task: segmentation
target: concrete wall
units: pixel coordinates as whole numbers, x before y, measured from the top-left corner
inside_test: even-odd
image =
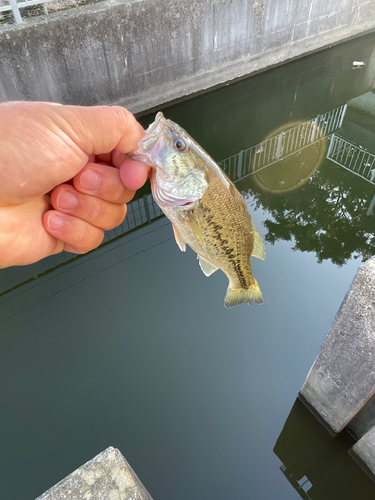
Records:
[[[144,110],[172,100],[266,68],[292,58],[300,56],[371,29],[375,26],[375,1],[369,0],[178,0],[123,0],[111,4],[104,2],[46,16],[29,19],[19,25],[7,25],[0,28],[0,101],[13,100],[44,100],[87,105],[118,102],[127,106],[134,112]]]

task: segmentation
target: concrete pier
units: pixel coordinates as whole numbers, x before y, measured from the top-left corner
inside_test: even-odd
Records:
[[[367,471],[371,476],[375,477],[375,427],[372,427],[352,448],[350,451],[351,456]]]
[[[339,310],[318,356],[308,375],[306,380],[301,390],[301,395],[333,432],[338,433],[348,425],[375,393],[375,372],[374,368],[375,352],[375,257],[360,266]]]
[[[62,500],[67,499],[74,500],[95,499],[118,500],[152,500],[152,499],[128,463],[119,451],[113,447],[109,447],[101,453],[68,476],[36,499],[37,500]]]
[[[375,479],[375,322],[375,257],[360,266],[337,314],[320,352],[307,377],[300,392],[300,397],[330,431],[335,434],[346,428],[358,441],[350,450],[351,456]]]

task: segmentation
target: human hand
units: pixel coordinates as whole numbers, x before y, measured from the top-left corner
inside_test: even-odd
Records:
[[[132,199],[134,192],[144,184],[148,176],[146,166],[126,157],[126,153],[133,151],[144,134],[144,130],[129,111],[117,106],[79,107],[40,102],[12,102],[0,104],[0,268],[33,263],[45,257],[65,250],[76,253],[84,253],[97,247],[103,239],[103,230],[112,229],[122,222],[126,214],[126,203]]]

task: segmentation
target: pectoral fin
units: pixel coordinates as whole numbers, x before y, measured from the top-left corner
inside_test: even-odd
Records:
[[[198,255],[199,263],[203,273],[208,277],[215,272],[218,268],[218,267],[212,264],[206,260],[202,257]]]
[[[184,252],[186,251],[186,243],[183,239],[180,233],[173,223],[172,226],[176,242],[181,251]]]
[[[192,214],[188,214],[188,221],[191,228],[195,235],[198,239],[203,247],[205,247],[204,239],[200,229],[199,226],[195,220],[193,215]]]

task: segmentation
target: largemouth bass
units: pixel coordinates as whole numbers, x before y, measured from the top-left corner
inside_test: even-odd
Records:
[[[224,303],[227,308],[244,302],[251,304],[253,299],[256,303],[263,303],[262,292],[252,273],[250,257],[265,258],[264,242],[254,226],[245,201],[230,180],[215,162],[179,125],[167,119],[159,111],[155,120],[148,128],[145,136],[138,144],[138,148],[129,156],[152,167],[151,176],[151,186],[154,199],[163,212],[172,223],[175,239],[181,251],[186,251],[186,243],[197,253],[201,270],[208,277],[219,268],[228,276],[229,284]]]

